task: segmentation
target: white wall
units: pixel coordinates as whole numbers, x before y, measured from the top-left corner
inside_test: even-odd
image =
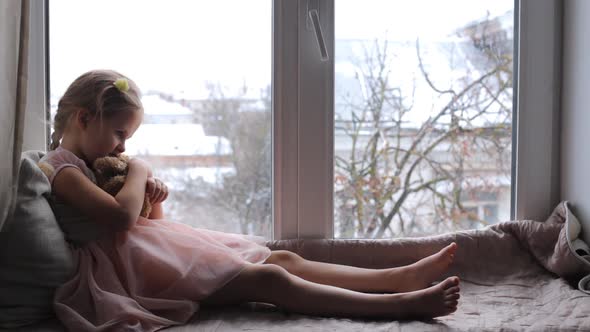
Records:
[[[33,150],[45,150],[46,146],[47,125],[46,116],[46,103],[45,78],[44,74],[45,70],[45,40],[44,36],[45,28],[45,19],[43,11],[44,1],[30,1],[30,8],[31,12],[30,21],[28,72],[27,99],[23,142],[22,151]]]
[[[584,225],[584,240],[590,242],[590,22],[587,18],[590,13],[590,1],[584,0],[566,0],[564,4],[563,31],[562,78],[561,157],[561,195],[563,200],[569,200],[572,204],[576,215]]]

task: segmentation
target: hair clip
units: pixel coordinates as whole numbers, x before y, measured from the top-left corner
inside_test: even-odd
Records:
[[[119,78],[113,83],[119,91],[123,92],[127,92],[129,89],[129,84],[127,79],[125,78]]]

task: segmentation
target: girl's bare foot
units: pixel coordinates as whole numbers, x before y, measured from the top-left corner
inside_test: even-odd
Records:
[[[449,277],[440,283],[425,289],[420,290],[407,293],[393,294],[399,301],[396,306],[396,310],[399,314],[395,313],[396,318],[432,318],[451,314],[457,310],[458,301],[460,297],[459,277]]]
[[[455,253],[457,249],[457,244],[453,242],[438,252],[404,268],[404,282],[397,285],[396,291],[401,292],[408,292],[423,289],[431,286],[434,281],[438,280],[442,274],[446,272],[453,261]]]

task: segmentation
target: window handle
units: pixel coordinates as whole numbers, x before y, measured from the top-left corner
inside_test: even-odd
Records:
[[[315,33],[319,48],[321,61],[327,61],[329,58],[326,45],[321,28],[319,17],[318,9],[309,9],[308,14],[310,19]]]

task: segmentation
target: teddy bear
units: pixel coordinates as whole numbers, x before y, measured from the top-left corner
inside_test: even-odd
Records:
[[[129,157],[125,155],[121,154],[118,156],[108,156],[99,158],[94,161],[92,165],[92,170],[95,175],[98,186],[114,197],[120,190],[123,187],[128,170],[128,165]],[[146,193],[140,215],[143,217],[148,217],[151,211],[152,207],[151,203],[147,194]]]

